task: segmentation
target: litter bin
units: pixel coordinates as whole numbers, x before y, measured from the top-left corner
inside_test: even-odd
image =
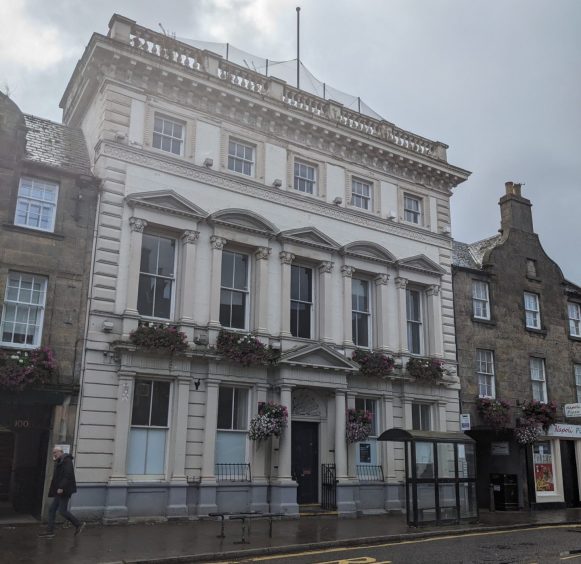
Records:
[[[495,509],[503,511],[518,510],[518,486],[517,475],[511,474],[500,474],[490,474],[490,481],[493,489]]]

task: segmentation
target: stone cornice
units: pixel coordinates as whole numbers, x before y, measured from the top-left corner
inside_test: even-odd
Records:
[[[210,171],[204,167],[125,145],[109,141],[100,141],[96,148],[95,162],[102,157],[109,157],[133,164],[143,166],[154,170],[187,178],[270,202],[316,214],[372,229],[440,247],[451,248],[451,239],[446,236],[386,220],[353,210],[344,208],[306,196],[264,185],[250,179],[242,181],[225,173]]]
[[[232,85],[197,68],[190,68],[94,33],[83,57],[85,66],[92,65],[93,72],[87,72],[78,65],[61,102],[61,107],[65,107],[65,113],[69,118],[72,106],[79,106],[80,100],[73,101],[67,96],[78,99],[83,90],[79,74],[100,75],[99,82],[111,80],[126,88],[137,89],[145,94],[166,99],[175,103],[242,126],[270,137],[278,137],[288,142],[304,146],[310,150],[337,159],[350,161],[354,164],[400,180],[418,184],[449,195],[451,188],[466,180],[470,173],[443,160],[409,150],[404,147],[354,129],[347,128],[338,121],[309,112],[301,111],[263,92],[256,92]]]

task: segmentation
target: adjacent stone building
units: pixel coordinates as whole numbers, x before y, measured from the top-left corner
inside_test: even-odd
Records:
[[[457,432],[459,424],[452,295],[449,200],[452,190],[470,174],[448,163],[445,146],[237,64],[213,52],[196,48],[114,15],[107,36],[94,34],[75,70],[61,103],[67,125],[81,128],[88,140],[90,157],[104,185],[99,206],[79,423],[75,446],[79,492],[73,500],[74,510],[88,517],[114,519],[150,516],[177,518],[226,511],[272,510],[297,515],[301,504],[326,504],[347,515],[360,511],[402,509],[404,460],[401,445],[376,443],[379,432],[394,427]],[[287,408],[289,424],[280,436],[258,442],[249,439],[249,424],[267,400]],[[363,375],[351,356],[356,347],[395,357],[395,371],[382,377]],[[347,409],[371,412],[372,436],[354,443],[346,442]],[[410,377],[405,368],[409,357],[432,359],[446,368],[440,378],[428,383]],[[240,364],[239,349],[246,344],[256,352],[260,349],[264,345],[277,362]],[[162,336],[182,331],[189,342],[184,352],[162,348]],[[138,345],[135,330],[157,333],[147,347]],[[238,334],[227,350],[218,346],[219,335]],[[428,451],[420,463],[433,468]],[[433,491],[424,508],[433,512]],[[463,512],[474,513],[466,497]]]
[[[48,451],[53,443],[72,444],[86,316],[86,307],[98,184],[91,173],[89,157],[81,130],[22,113],[14,102],[0,93],[0,513],[16,511],[38,515],[41,511]]]
[[[481,506],[489,506],[491,480],[495,482],[497,493],[502,486],[503,474],[513,475],[517,481],[514,503],[521,507],[534,504],[540,507],[578,506],[581,463],[581,426],[575,425],[580,420],[565,417],[563,405],[581,402],[581,288],[565,279],[558,265],[547,256],[533,228],[531,202],[521,195],[521,185],[507,182],[505,195],[500,199],[501,227],[499,235],[471,244],[455,243],[453,272],[455,313],[462,411],[472,415],[472,437],[477,440],[478,478],[478,498]],[[522,406],[530,400],[558,404],[558,418],[564,424],[554,425],[531,446],[521,446],[514,438],[514,426],[523,419]],[[510,420],[505,429],[493,430],[477,411],[478,398],[493,398],[505,400],[510,404]]]

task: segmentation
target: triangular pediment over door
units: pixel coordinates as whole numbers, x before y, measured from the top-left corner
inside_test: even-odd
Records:
[[[346,371],[353,372],[359,369],[358,365],[348,359],[342,354],[333,348],[323,344],[318,343],[316,344],[300,346],[296,348],[286,352],[280,357],[279,364],[285,364],[295,366],[300,365],[311,368],[320,368],[332,370]]]

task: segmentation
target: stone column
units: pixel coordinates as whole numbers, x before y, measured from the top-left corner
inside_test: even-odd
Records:
[[[410,430],[413,428],[412,402],[411,398],[404,397],[406,398],[402,398],[403,408],[403,428]]]
[[[345,434],[346,424],[346,407],[345,392],[342,390],[335,390],[335,452],[336,478],[340,481],[344,481],[347,477],[347,450]]]
[[[383,445],[382,452],[382,464],[384,475],[388,480],[392,480],[396,478],[395,467],[395,446],[393,442],[389,441],[379,443]],[[381,418],[383,430],[388,430],[394,428],[393,405],[393,399],[391,395],[384,395],[382,399],[383,401],[382,417]]]
[[[147,221],[134,217],[129,218],[130,228],[130,244],[127,280],[126,301],[126,305],[124,315],[138,315],[137,306],[140,270],[141,255],[143,232],[147,225]]]
[[[341,266],[341,271],[343,279],[343,346],[354,346],[352,338],[352,276],[355,270],[352,266]]]
[[[173,445],[173,464],[171,480],[169,487],[169,496],[167,510],[167,514],[168,518],[178,518],[187,517],[188,513],[187,504],[187,479],[185,473],[187,434],[188,414],[189,397],[191,378],[183,376],[177,379],[174,389],[175,394],[173,403],[174,407],[172,447]]]
[[[266,512],[269,510],[267,493],[268,483],[268,477],[267,466],[270,462],[270,454],[273,439],[269,439],[265,441],[251,441],[252,494],[251,510],[255,511]],[[266,383],[258,383],[255,387],[255,404],[256,408],[262,402],[266,402],[268,386]],[[253,409],[251,416],[255,414]]]
[[[255,317],[255,327],[257,332],[263,334],[268,334],[268,305],[269,301],[268,284],[269,279],[268,272],[268,259],[273,249],[266,247],[259,247],[255,253],[257,272],[256,278],[257,282]]]
[[[292,403],[292,388],[286,385],[282,385],[280,393],[280,400],[281,404],[286,406],[288,410],[288,425],[280,437],[279,448],[278,482],[287,482],[292,481],[292,438],[291,434],[292,422],[292,415],[291,411]]]
[[[439,358],[443,358],[443,338],[442,315],[440,289],[440,285],[432,285],[426,291],[427,297],[427,301],[429,336],[429,355]]]
[[[375,294],[376,300],[376,305],[374,315],[375,323],[374,323],[376,335],[375,340],[377,349],[381,351],[394,350],[389,348],[391,344],[389,338],[390,334],[389,325],[389,320],[393,315],[393,310],[391,310],[388,301],[388,289],[389,274],[379,274],[374,278],[376,290]]]
[[[104,521],[113,521],[124,520],[128,519],[127,500],[127,486],[126,465],[129,435],[131,423],[131,408],[135,376],[135,372],[118,372],[118,389],[116,406],[115,429],[115,438],[113,448],[112,472],[108,484],[106,503],[104,514]]]
[[[399,320],[398,291],[393,280],[388,280],[386,286],[386,301],[387,299],[386,311],[383,311],[383,315],[387,318],[387,332],[386,345],[388,350],[395,352],[399,350],[399,340],[400,336],[399,325],[400,320]],[[406,331],[406,343],[407,341],[407,329]]]
[[[357,472],[356,451],[357,443],[349,443],[347,446],[347,473],[349,480],[353,481],[358,479]],[[347,409],[355,409],[355,392],[349,391],[346,396],[347,400]]]
[[[209,326],[217,328],[222,327],[219,320],[220,312],[221,271],[222,259],[222,253],[223,247],[227,244],[227,240],[221,237],[211,236],[210,241],[212,249],[210,285],[210,297]]]
[[[281,313],[280,317],[281,329],[281,337],[291,337],[290,326],[290,309],[291,275],[291,264],[295,257],[292,253],[283,251],[279,255],[281,262]]]
[[[196,243],[199,237],[199,231],[184,231],[181,237],[182,246],[180,276],[179,285],[181,298],[180,301],[180,310],[178,313],[179,322],[194,323],[194,300],[195,292],[194,281],[196,250]],[[189,339],[193,338],[193,333]]]
[[[407,336],[407,308],[406,310],[407,302],[406,289],[408,280],[404,278],[399,277],[395,279],[397,294],[399,326],[399,351],[404,354],[409,352]]]
[[[326,261],[319,264],[320,282],[320,301],[321,307],[319,308],[320,330],[320,337],[321,341],[330,343],[334,342],[333,335],[333,319],[332,315],[333,307],[332,284],[332,272],[334,267],[334,263],[330,261]]]
[[[205,381],[206,391],[206,410],[205,417],[202,469],[199,494],[198,515],[206,515],[217,510],[216,497],[215,454],[215,448],[217,425],[218,405],[219,381],[209,379]]]

